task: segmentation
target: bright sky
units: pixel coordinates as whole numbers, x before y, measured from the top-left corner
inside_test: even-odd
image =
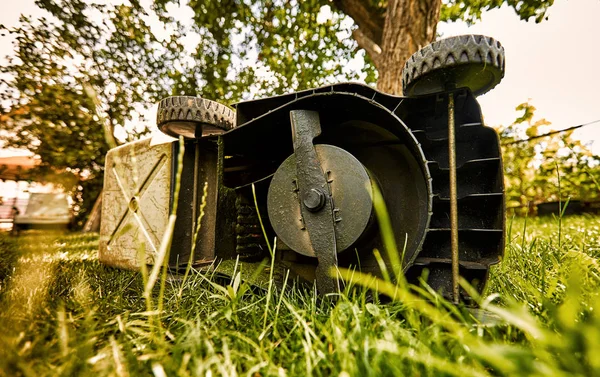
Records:
[[[548,14],[549,20],[539,24],[521,21],[509,7],[484,13],[482,21],[470,27],[463,23],[441,24],[438,30],[445,36],[473,33],[491,36],[500,41],[506,50],[506,75],[502,83],[494,90],[479,98],[488,125],[510,124],[518,115],[513,109],[519,104],[528,100],[537,108],[536,116],[545,118],[551,122],[553,128],[560,129],[600,119],[600,66],[600,41],[600,0],[556,0]],[[39,14],[33,0],[21,0],[4,3],[0,15],[0,23],[9,26],[16,24],[21,13],[35,16]],[[575,135],[585,141],[595,141],[593,149],[596,154],[600,154],[600,123],[579,129]],[[4,36],[0,41],[0,57],[12,52],[12,42]]]

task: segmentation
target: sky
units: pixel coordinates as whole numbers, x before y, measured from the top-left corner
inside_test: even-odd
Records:
[[[463,34],[482,34],[490,36],[501,42],[506,51],[506,74],[500,85],[490,92],[479,98],[486,124],[491,126],[511,124],[518,115],[514,108],[519,104],[528,100],[537,108],[536,116],[550,121],[553,129],[562,129],[600,119],[600,39],[600,0],[556,0],[547,15],[549,19],[539,24],[521,21],[511,8],[505,7],[484,13],[481,20],[471,27],[462,22],[438,25],[438,31],[445,37]],[[1,0],[2,8],[0,15],[0,24],[11,26],[16,24],[21,13],[35,16],[40,15],[32,0],[21,0],[17,1]],[[575,136],[586,142],[590,142],[595,153],[600,155],[600,123],[577,130]],[[0,36],[0,57],[11,53],[12,45],[9,38]],[[8,154],[0,150],[0,156]]]

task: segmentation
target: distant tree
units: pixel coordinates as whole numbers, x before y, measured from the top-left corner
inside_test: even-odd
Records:
[[[0,127],[8,133],[3,140],[8,146],[27,149],[40,156],[42,163],[35,174],[39,179],[57,182],[73,195],[80,225],[101,189],[105,155],[116,127],[122,127],[132,116],[132,110],[147,102],[152,103],[169,93],[171,68],[164,65],[173,49],[156,53],[161,45],[153,35],[143,19],[145,12],[137,3],[112,7],[89,4],[79,0],[73,0],[57,3],[50,0],[40,0],[35,4],[49,12],[47,16],[36,20],[22,17],[20,25],[13,29],[2,29],[16,37],[14,53],[7,65],[0,67],[0,97],[4,108],[0,123]],[[147,129],[135,130],[142,133]],[[179,46],[175,41],[174,48]]]
[[[504,166],[507,201],[507,207],[518,207],[517,212],[527,212],[530,205],[552,201],[571,199],[590,200],[600,199],[600,156],[594,155],[587,146],[580,141],[572,138],[572,131],[564,132],[541,138],[535,138],[552,130],[548,127],[552,124],[545,119],[534,119],[536,108],[528,102],[518,105],[515,110],[524,112],[510,126],[500,128]]]

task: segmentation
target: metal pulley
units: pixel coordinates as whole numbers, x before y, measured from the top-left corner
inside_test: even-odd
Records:
[[[323,144],[313,145],[313,141],[321,132],[318,111],[295,110],[290,112],[294,149],[294,153],[281,164],[274,175],[269,188],[267,203],[269,218],[276,233],[283,242],[293,250],[303,255],[318,258],[318,266],[316,272],[317,286],[321,292],[333,292],[340,288],[334,276],[337,265],[337,254],[349,248],[356,242],[367,227],[372,216],[371,181],[366,169],[352,154],[336,146]]]

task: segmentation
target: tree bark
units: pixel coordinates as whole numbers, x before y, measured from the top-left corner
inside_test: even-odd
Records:
[[[381,45],[382,50],[377,67],[379,74],[377,86],[379,90],[392,94],[402,95],[402,68],[411,55],[434,40],[436,35],[436,29],[439,19],[441,0],[389,0],[387,9]]]
[[[352,35],[361,48],[365,50],[374,63],[379,75],[377,88],[384,92],[397,95],[402,95],[402,69],[405,63],[411,55],[434,40],[436,35],[436,29],[440,14],[441,0],[388,0],[388,4],[383,18],[372,6],[370,0],[334,0],[335,5],[344,13],[353,18],[358,27]]]

